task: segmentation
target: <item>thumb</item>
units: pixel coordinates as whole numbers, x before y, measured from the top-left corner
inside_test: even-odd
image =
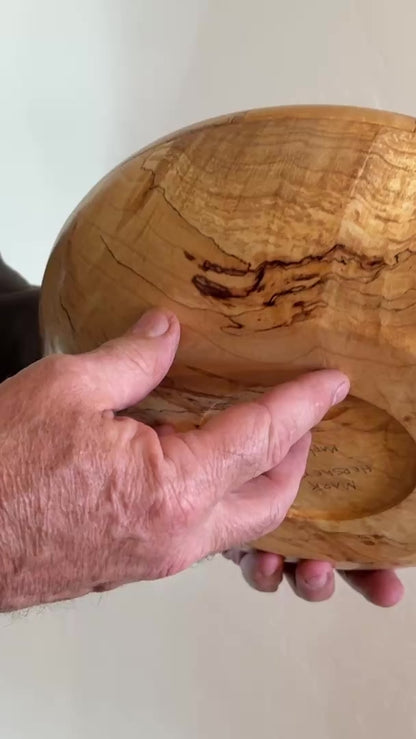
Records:
[[[93,387],[92,398],[94,405],[98,404],[104,409],[119,411],[137,403],[147,396],[162,380],[170,368],[177,350],[180,334],[180,328],[178,320],[174,314],[160,310],[151,310],[143,315],[137,323],[122,337],[109,341],[97,349],[82,356],[87,376]]]

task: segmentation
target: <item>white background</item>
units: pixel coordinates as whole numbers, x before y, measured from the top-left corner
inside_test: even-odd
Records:
[[[250,107],[292,103],[343,103],[385,108],[416,115],[416,2],[410,0],[104,0],[0,0],[0,249],[6,259],[33,281],[39,281],[55,237],[70,211],[97,180],[122,159],[166,132],[207,117]],[[286,587],[277,596],[255,594],[244,585],[236,568],[218,558],[164,583],[131,586],[113,593],[0,620],[0,739],[105,739],[139,737],[150,739],[327,739],[408,738],[416,735],[415,662],[416,630],[416,573],[405,572],[408,591],[404,604],[388,612],[374,609],[340,584],[332,603],[314,606],[296,600]]]

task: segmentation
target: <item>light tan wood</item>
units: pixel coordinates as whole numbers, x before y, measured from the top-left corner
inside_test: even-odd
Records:
[[[41,316],[45,353],[86,351],[121,333],[150,306],[163,306],[176,312],[182,324],[182,343],[170,375],[150,397],[130,413],[150,423],[169,422],[182,429],[199,423],[232,403],[257,396],[264,389],[306,370],[332,366],[346,372],[351,380],[351,396],[315,429],[307,472],[292,510],[279,530],[256,544],[291,558],[324,558],[343,566],[383,567],[416,563],[416,121],[409,117],[354,108],[300,107],[252,111],[209,121],[167,137],[130,158],[100,182],[71,216],[58,239],[46,270],[42,289]]]

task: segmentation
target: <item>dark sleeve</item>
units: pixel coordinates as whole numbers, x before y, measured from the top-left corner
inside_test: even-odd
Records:
[[[1,340],[0,351],[0,382],[13,375],[41,357],[41,347],[38,317],[40,288],[31,285],[20,275],[6,264],[0,254],[0,336]]]

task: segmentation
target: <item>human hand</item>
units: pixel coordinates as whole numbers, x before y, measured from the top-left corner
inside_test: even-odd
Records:
[[[329,563],[318,561],[302,561],[296,564],[285,563],[284,558],[276,554],[254,550],[248,550],[236,548],[224,552],[224,556],[240,566],[244,578],[251,587],[262,592],[276,592],[285,577],[296,595],[309,602],[320,602],[328,600],[333,594],[335,589],[335,570]],[[340,576],[356,591],[373,604],[382,607],[389,607],[395,605],[402,599],[404,592],[403,585],[395,572],[388,570],[367,571],[351,570],[339,571]]]
[[[111,341],[88,355],[54,356],[39,361],[0,385],[0,402],[2,463],[0,473],[0,610],[10,610],[54,600],[60,600],[138,580],[159,578],[179,572],[210,553],[220,552],[277,528],[294,500],[305,467],[310,441],[309,431],[348,391],[348,381],[337,371],[316,372],[276,388],[254,402],[230,408],[196,431],[164,435],[137,421],[115,414],[139,402],[162,380],[174,358],[179,339],[179,323],[173,315],[152,311],[122,338]]]

